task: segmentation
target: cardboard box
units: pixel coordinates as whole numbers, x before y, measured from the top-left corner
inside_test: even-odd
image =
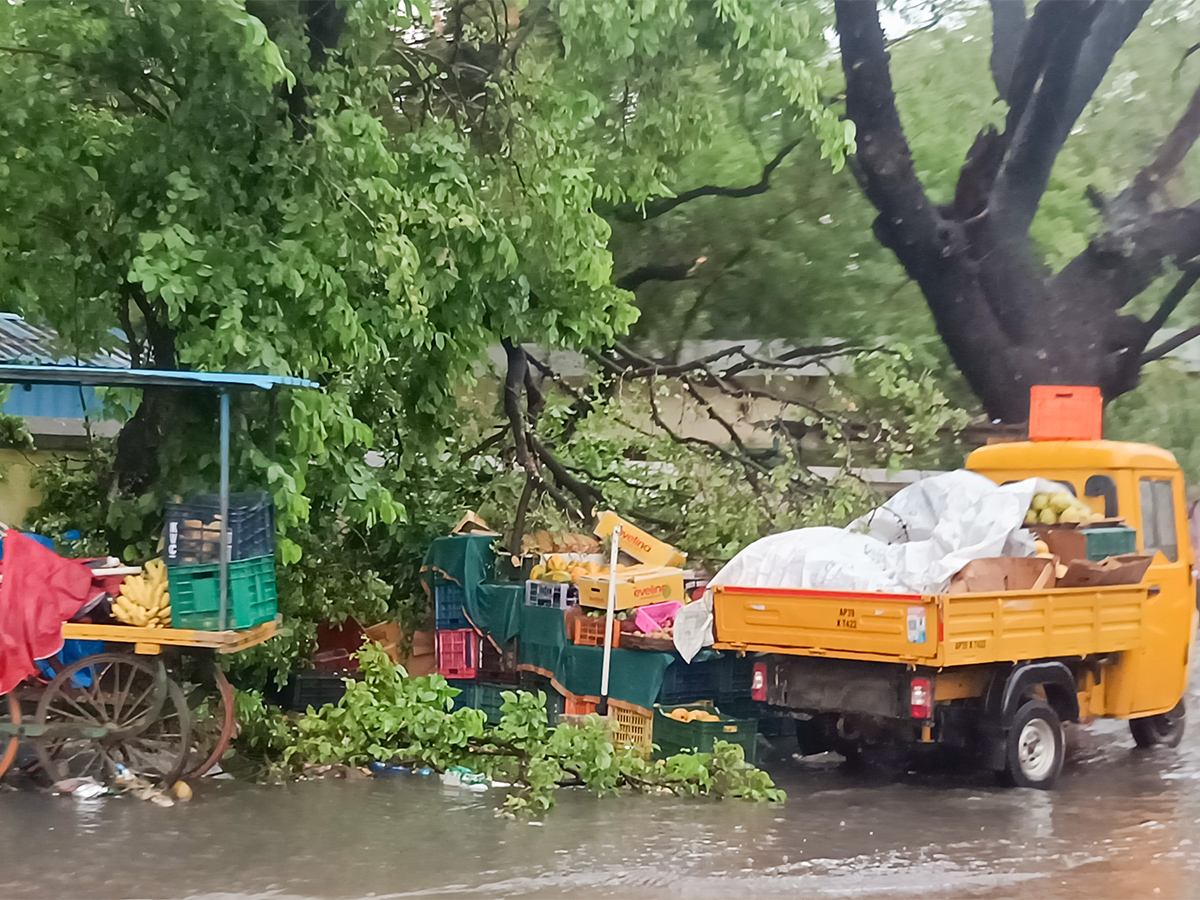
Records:
[[[952,578],[948,594],[973,593],[989,593],[1001,591],[1018,591],[1047,589],[1055,587],[1055,560],[1035,557],[1028,558],[1002,557],[973,560],[964,567]]]
[[[1091,587],[1140,584],[1153,560],[1153,556],[1125,555],[1108,558],[1099,562],[1077,559],[1067,564],[1067,571],[1058,582],[1058,587]]]
[[[617,573],[617,590],[614,610],[624,610],[669,600],[684,600],[683,571],[677,568],[653,566],[638,566]],[[579,578],[576,583],[579,591],[579,602],[582,607],[607,608],[609,585],[609,578],[607,573]]]
[[[610,511],[600,514],[594,533],[601,538],[609,537],[618,524],[621,528],[619,543],[619,550],[647,566],[680,568],[686,563],[686,554],[655,538],[636,526],[624,520],[615,513]]]

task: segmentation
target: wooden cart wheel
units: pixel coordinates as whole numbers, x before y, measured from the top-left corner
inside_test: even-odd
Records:
[[[104,781],[117,773],[119,764],[140,778],[169,784],[178,778],[187,761],[190,744],[190,715],[182,688],[168,677],[160,660],[149,661],[133,655],[102,653],[84,658],[59,672],[46,688],[39,701],[35,721],[40,725],[77,725],[81,727],[110,727],[115,733],[98,739],[59,735],[37,738],[35,745],[41,766],[52,782],[89,775]],[[91,685],[76,687],[72,677],[80,673],[90,677]]]
[[[18,747],[19,740],[18,736],[13,736],[9,741],[0,759],[0,778],[2,778],[15,759]],[[19,699],[15,691],[11,691],[7,695],[10,717],[10,721],[15,725],[20,725],[22,720]]]
[[[221,729],[211,750],[204,760],[186,773],[187,778],[198,778],[208,773],[223,757],[236,733],[237,724],[233,689],[219,665],[214,662],[214,678],[218,693],[217,698],[218,706],[213,718],[220,723]]]

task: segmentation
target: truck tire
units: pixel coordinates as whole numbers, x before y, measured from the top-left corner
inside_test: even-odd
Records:
[[[795,732],[798,753],[803,757],[825,753],[833,748],[828,737],[828,731],[823,722],[817,718],[795,721]]]
[[[1175,707],[1167,713],[1130,720],[1129,724],[1132,735],[1138,747],[1144,749],[1160,746],[1171,748],[1178,747],[1182,739],[1186,723],[1186,708],[1185,703],[1182,698]]]
[[[1005,767],[1001,774],[1002,781],[1011,786],[1044,789],[1052,788],[1061,771],[1065,750],[1063,726],[1055,711],[1045,701],[1031,700],[1024,703],[1017,711],[1005,737]]]

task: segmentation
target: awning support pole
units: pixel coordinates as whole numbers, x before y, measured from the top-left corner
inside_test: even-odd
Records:
[[[219,542],[219,630],[224,631],[227,626],[228,586],[228,568],[230,557],[229,534],[230,454],[230,407],[229,394],[223,390],[220,394],[220,519]]]

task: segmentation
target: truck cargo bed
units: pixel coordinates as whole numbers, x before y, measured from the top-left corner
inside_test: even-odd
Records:
[[[717,649],[752,650],[791,654],[947,666],[1099,654],[1134,649],[1140,636],[1148,588],[1142,585],[940,595],[894,594],[719,586],[714,588],[714,626]]]

